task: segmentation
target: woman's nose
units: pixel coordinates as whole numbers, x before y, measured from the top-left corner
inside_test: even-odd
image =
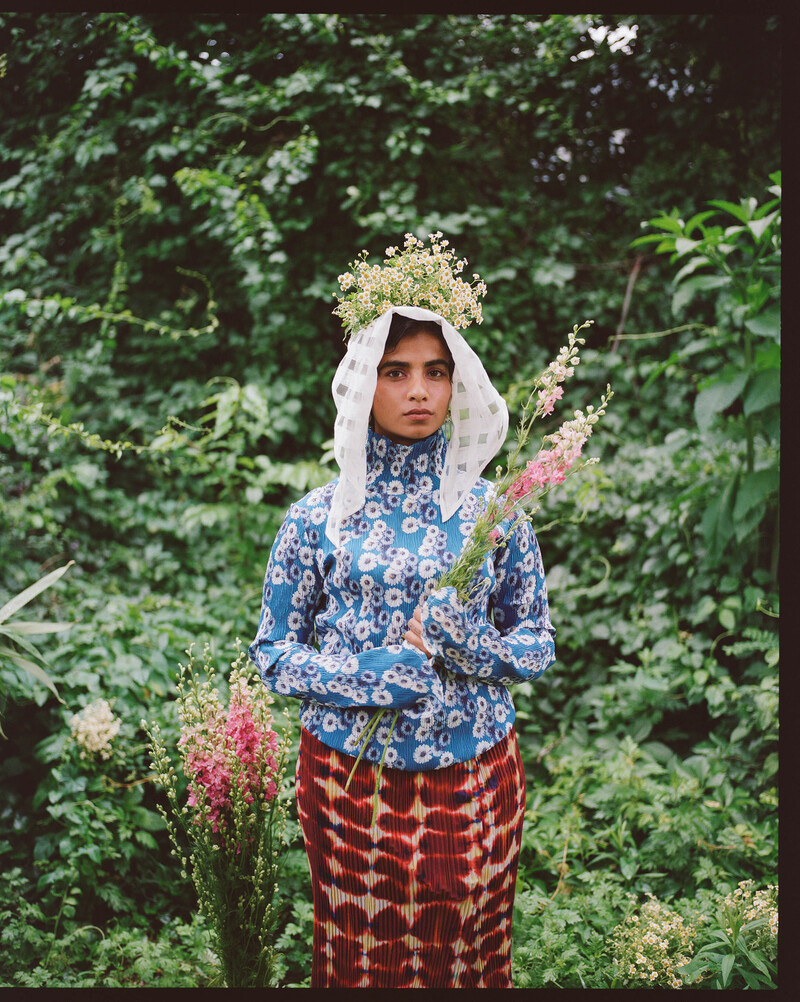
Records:
[[[427,391],[424,379],[421,375],[412,376],[409,382],[409,388],[408,390],[409,396],[415,399],[424,399],[427,395]]]

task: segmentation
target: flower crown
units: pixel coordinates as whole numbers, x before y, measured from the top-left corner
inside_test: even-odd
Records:
[[[399,254],[397,247],[387,247],[384,267],[367,262],[367,251],[363,250],[348,271],[337,278],[344,296],[333,293],[339,304],[332,312],[341,319],[345,328],[345,339],[366,326],[394,306],[415,306],[425,308],[440,315],[456,329],[464,329],[472,323],[482,324],[482,309],[478,298],[486,295],[487,287],[478,274],[472,275],[475,281],[471,284],[458,277],[467,263],[466,259],[454,260],[455,254],[440,231],[429,235],[432,247],[426,248],[423,241],[409,233],[405,234],[404,250]]]

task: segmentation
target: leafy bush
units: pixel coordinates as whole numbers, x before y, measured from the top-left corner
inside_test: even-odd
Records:
[[[519,690],[517,715],[529,785],[515,921],[515,984],[519,987],[634,987],[645,979],[675,986],[685,977],[693,987],[769,987],[775,982],[774,955],[737,934],[746,910],[736,886],[773,885],[777,866],[778,595],[771,547],[760,543],[776,526],[775,497],[765,490],[755,505],[732,504],[724,541],[707,514],[723,483],[745,484],[752,444],[764,468],[777,469],[776,397],[765,396],[749,429],[740,412],[715,409],[716,421],[692,419],[708,409],[702,398],[714,384],[710,359],[705,383],[692,378],[691,365],[728,338],[721,323],[738,317],[740,344],[730,354],[740,367],[739,392],[756,392],[766,368],[751,367],[743,322],[770,310],[780,222],[774,202],[763,209],[744,199],[741,210],[756,226],[736,228],[728,239],[750,244],[754,264],[743,286],[737,276],[707,285],[721,292],[713,344],[703,330],[680,333],[682,344],[664,363],[655,362],[632,341],[624,367],[636,397],[617,397],[606,422],[602,465],[552,499],[549,523],[539,529],[548,576],[552,617],[558,628],[559,663],[549,676]],[[645,925],[649,907],[671,927],[684,952],[664,934],[631,952],[633,931]],[[616,361],[585,351],[582,376],[587,382],[618,381]],[[732,246],[720,264],[711,252],[707,262],[729,269],[740,248]],[[659,217],[663,228],[685,227],[676,217]],[[719,230],[707,230],[708,244],[719,245]],[[633,419],[647,434],[626,435]],[[673,394],[666,408],[662,390],[666,379]],[[725,304],[741,294],[738,312]],[[635,902],[655,901],[637,913]]]
[[[717,328],[709,328],[691,344],[691,357],[708,372],[699,383],[693,409],[700,433],[709,431],[723,414],[726,438],[730,444],[744,443],[743,462],[733,464],[726,477],[705,492],[702,528],[711,560],[716,560],[731,543],[754,551],[753,541],[766,532],[774,536],[770,556],[773,574],[777,566],[777,526],[763,524],[774,511],[779,479],[777,449],[779,429],[780,369],[781,173],[770,174],[772,199],[760,206],[755,197],[742,198],[738,205],[718,198],[708,202],[714,208],[699,213],[684,223],[677,212],[650,220],[649,225],[663,232],[639,237],[633,245],[655,242],[657,253],[669,253],[671,262],[683,262],[674,279],[673,312],[679,315],[699,296],[713,289]],[[678,351],[667,363],[686,358],[688,353]],[[723,225],[715,219],[723,212]]]
[[[2,945],[0,968],[0,987],[183,987],[212,987],[216,976],[216,959],[210,951],[208,930],[197,917],[186,923],[174,918],[164,921],[156,938],[132,927],[115,924],[104,930],[94,925],[82,925],[70,920],[68,915],[74,903],[66,892],[56,917],[47,916],[31,899],[33,891],[18,867],[0,874],[0,941]]]

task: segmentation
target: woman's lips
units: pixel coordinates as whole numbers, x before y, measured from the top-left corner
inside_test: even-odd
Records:
[[[432,416],[432,412],[425,410],[413,410],[408,412],[405,412],[404,416],[409,417],[417,417],[419,418]]]

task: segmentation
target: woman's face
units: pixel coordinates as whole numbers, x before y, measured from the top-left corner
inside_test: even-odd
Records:
[[[409,445],[436,432],[444,422],[451,398],[451,383],[447,353],[440,339],[428,332],[420,331],[402,338],[394,350],[383,355],[378,367],[377,383],[372,408],[375,431],[397,443]]]

